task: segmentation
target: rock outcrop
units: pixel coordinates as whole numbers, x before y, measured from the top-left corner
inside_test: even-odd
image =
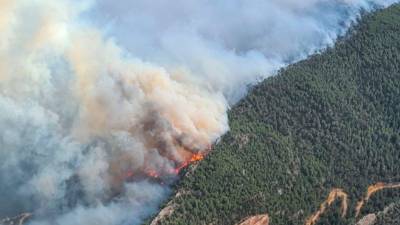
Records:
[[[249,217],[245,219],[237,225],[269,225],[269,216],[267,214],[263,214],[261,215],[260,215]]]
[[[356,225],[373,225],[375,224],[377,220],[377,216],[374,214],[369,214],[365,216],[360,220],[358,221]]]

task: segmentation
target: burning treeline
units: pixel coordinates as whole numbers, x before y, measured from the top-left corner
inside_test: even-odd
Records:
[[[45,0],[34,1],[26,0],[14,1],[2,0],[0,10],[0,113],[0,126],[7,136],[1,144],[6,158],[10,159],[2,165],[0,185],[10,187],[8,201],[21,205],[32,205],[40,211],[35,218],[46,217],[46,213],[60,208],[60,214],[81,209],[80,205],[90,206],[92,211],[87,218],[108,206],[113,219],[105,224],[118,224],[127,218],[141,218],[133,212],[127,213],[126,207],[136,207],[139,214],[147,203],[164,196],[163,187],[147,182],[147,178],[168,179],[177,175],[181,169],[191,163],[201,160],[210,149],[211,144],[228,129],[226,113],[228,106],[222,94],[213,90],[188,71],[180,68],[168,69],[145,62],[131,56],[110,39],[105,38],[101,31],[80,20],[78,16],[88,8],[89,1],[78,2]],[[94,217],[83,224],[93,224],[98,218]],[[122,195],[121,199],[108,200],[115,195]],[[32,12],[31,19],[26,19],[27,11]],[[14,206],[16,213],[24,207]],[[27,204],[27,199],[33,199]]]
[[[334,188],[329,194],[327,198],[320,206],[319,210],[317,211],[306,220],[305,225],[312,225],[316,224],[319,220],[322,214],[324,214],[327,209],[339,198],[341,202],[341,215],[343,218],[346,217],[348,210],[348,194],[341,189]],[[362,208],[368,201],[372,195],[376,193],[385,189],[393,189],[400,188],[400,183],[386,183],[380,182],[373,185],[369,186],[366,192],[364,197],[357,203],[355,210],[355,217],[359,217]]]
[[[135,51],[128,51],[105,29],[99,28],[89,12],[95,1],[45,0],[0,0],[0,142],[0,183],[3,193],[0,202],[9,202],[13,215],[25,211],[36,211],[32,225],[126,224],[127,219],[136,225],[152,212],[168,193],[168,187],[146,178],[168,179],[188,164],[202,159],[216,140],[228,130],[227,112],[228,102],[233,102],[245,94],[247,86],[269,75],[294,58],[301,59],[305,54],[330,44],[355,20],[359,8],[370,6],[364,0],[350,1],[336,1],[332,4],[314,0],[296,1],[240,1],[217,4],[212,11],[208,2],[179,1],[182,4],[171,4],[167,1],[107,1],[110,7],[136,3],[138,13],[126,13],[137,17],[129,21],[138,22],[128,37]],[[164,13],[169,5],[181,17],[173,18],[174,13]],[[242,25],[254,27],[243,35]],[[236,20],[220,20],[223,13]],[[331,15],[329,20],[319,19],[324,14]],[[182,29],[182,21],[188,22],[188,26]],[[386,6],[388,1],[381,0],[379,4]],[[294,42],[292,35],[299,35]],[[316,15],[309,12],[321,12]]]

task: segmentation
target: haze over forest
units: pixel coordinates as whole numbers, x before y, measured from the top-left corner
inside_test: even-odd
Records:
[[[399,146],[398,37],[400,16],[396,0],[269,0],[196,1],[98,0],[0,0],[0,193],[0,218],[12,218],[30,225],[137,225],[149,222],[165,206],[173,205],[171,215],[157,222],[161,224],[236,224],[246,217],[259,213],[268,213],[272,224],[302,224],[316,209],[333,188],[343,188],[350,199],[361,197],[368,186],[380,182],[400,182],[398,172]],[[321,219],[321,224],[350,224],[356,221],[352,213],[341,220],[334,210]],[[382,211],[389,198],[384,192],[371,208],[363,208],[361,213]],[[397,191],[388,192],[393,201],[398,200]],[[0,220],[0,224],[11,220]]]

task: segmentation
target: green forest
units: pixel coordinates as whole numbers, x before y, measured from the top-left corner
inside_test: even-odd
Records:
[[[377,221],[376,225],[396,225],[400,224],[400,202],[395,202],[397,203],[393,203],[388,206],[382,211],[377,214]]]
[[[229,112],[230,130],[214,147],[212,152],[200,164],[190,166],[179,182],[175,184],[174,190],[181,195],[170,199],[174,207],[173,213],[161,221],[160,225],[201,225],[205,224],[224,225],[232,225],[251,215],[266,213],[270,216],[272,225],[300,225],[314,212],[325,199],[332,188],[341,188],[349,194],[349,212],[345,218],[341,218],[339,202],[335,203],[321,219],[318,224],[325,225],[355,224],[354,211],[355,204],[362,197],[368,186],[377,182],[400,182],[400,5],[395,5],[386,9],[367,15],[333,46],[319,53],[279,71],[278,75],[269,78],[251,89],[248,95],[233,107]],[[374,195],[362,210],[362,215],[381,211],[393,202],[400,202],[400,190],[385,190]],[[400,217],[398,203],[384,216],[378,216],[379,224],[386,224],[383,220],[394,221]]]

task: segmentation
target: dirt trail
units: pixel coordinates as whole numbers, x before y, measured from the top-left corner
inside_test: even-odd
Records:
[[[342,204],[341,205],[342,217],[345,217],[347,213],[348,205],[348,195],[341,189],[334,188],[329,194],[327,198],[320,206],[319,210],[316,212],[306,220],[305,225],[313,225],[317,223],[321,216],[327,209],[329,207],[336,201],[334,200],[340,199]]]
[[[370,197],[375,194],[375,193],[385,189],[393,189],[400,188],[400,183],[391,183],[387,184],[380,182],[378,183],[377,183],[368,187],[367,192],[366,192],[364,197],[357,203],[355,211],[356,211],[355,216],[356,217],[358,217],[360,214],[361,210],[365,204],[369,201]]]
[[[341,200],[341,216],[344,217],[346,216],[348,209],[348,194],[341,189],[337,188],[332,189],[327,198],[320,206],[318,211],[313,214],[306,220],[305,225],[314,225],[318,222],[320,218],[331,205],[337,200]],[[361,211],[364,206],[374,194],[385,189],[395,189],[400,188],[400,183],[387,183],[379,182],[368,187],[368,188],[364,196],[357,204],[355,210],[355,217],[357,218],[360,214]],[[23,225],[28,219],[32,217],[32,213],[24,213],[17,216],[0,220],[0,225]],[[258,215],[244,219],[239,225],[268,225],[270,220],[268,214],[261,214],[263,215]],[[151,223],[156,224],[165,217],[172,213],[174,209],[174,205],[169,204],[165,209],[161,211],[159,216]]]
[[[305,225],[313,225],[317,223],[321,216],[332,203],[337,199],[341,199],[342,201],[341,212],[342,210],[342,217],[346,216],[348,208],[348,194],[341,189],[334,188],[330,193],[325,201],[320,205],[320,209],[311,216],[306,220]],[[387,189],[393,189],[400,188],[400,183],[386,183],[380,182],[373,185],[369,186],[366,192],[364,197],[357,203],[355,210],[356,211],[355,215],[356,219],[360,214],[361,210],[364,206],[369,200],[372,195],[382,190]]]

